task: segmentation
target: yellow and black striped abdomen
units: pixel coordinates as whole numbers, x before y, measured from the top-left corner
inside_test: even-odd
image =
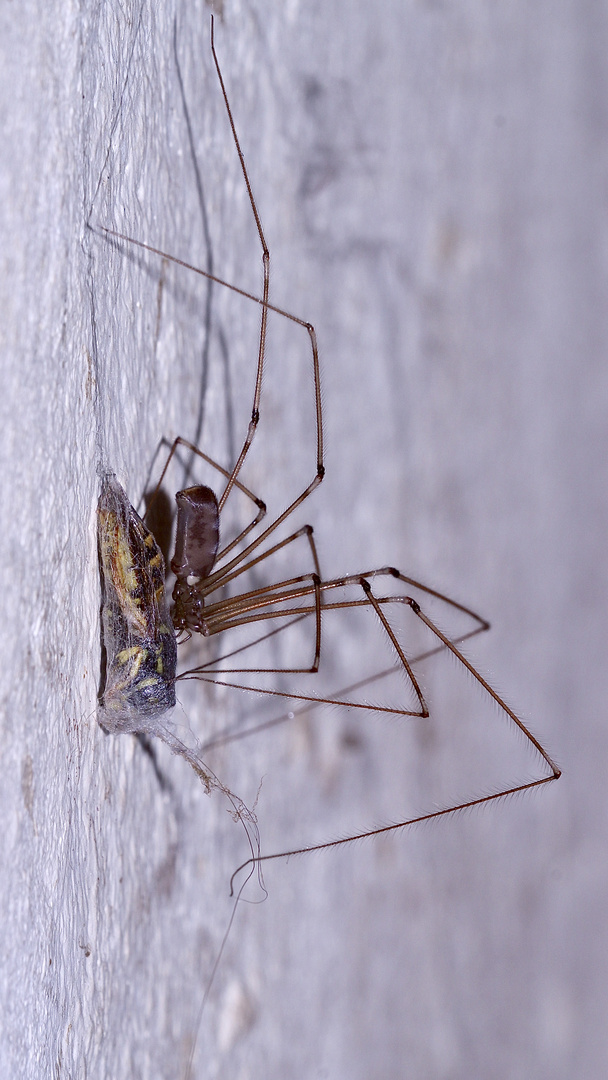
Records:
[[[175,704],[176,642],[165,592],[165,570],[163,556],[155,540],[127,499],[125,492],[112,475],[103,478],[98,510],[98,531],[102,593],[102,624],[105,653],[105,677],[102,692],[102,722],[106,728],[114,730],[141,730],[141,716],[153,717],[168,710]]]

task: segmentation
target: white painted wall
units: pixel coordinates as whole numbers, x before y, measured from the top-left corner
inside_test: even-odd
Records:
[[[481,610],[495,626],[469,653],[545,739],[565,771],[562,781],[538,794],[392,839],[270,868],[267,903],[240,909],[201,1027],[193,1077],[274,1077],[600,1077],[606,1056],[605,804],[606,730],[605,233],[606,19],[598,4],[520,4],[250,4],[224,0],[216,42],[273,257],[273,297],[316,324],[322,353],[328,477],[302,517],[314,523],[326,574],[393,563]],[[159,263],[112,247],[85,228],[87,219],[120,228],[258,292],[261,275],[255,239],[209,53],[207,5],[176,2],[178,52],[204,191],[198,199],[173,48],[173,3],[50,6],[26,0],[5,9],[2,36],[1,300],[2,588],[5,610],[2,650],[2,1024],[0,1073],[12,1077],[184,1077],[197,1011],[230,911],[227,880],[243,854],[243,837],[218,794],[208,799],[184,762],[158,749],[165,788],[134,738],[104,736],[94,718],[99,666],[99,601],[95,525],[99,467],[112,467],[136,500],[160,436],[194,435],[205,340],[206,286],[168,267],[159,307]],[[362,729],[358,752],[342,749],[339,736],[309,731],[227,747],[212,763],[250,801],[263,777],[259,820],[267,848],[288,843],[298,827],[320,839],[391,815],[395,791],[425,809],[463,783],[486,790],[486,773],[469,778],[466,716],[463,743],[417,737],[405,757],[385,750],[393,734],[384,722]],[[313,475],[306,341],[271,326],[264,437],[250,464],[249,481],[276,510]],[[202,444],[221,458],[242,435],[249,405],[257,317],[213,289]],[[194,685],[176,719],[204,736],[210,722],[250,706]],[[368,640],[353,636],[335,669],[357,667]],[[501,764],[503,727],[491,709]]]

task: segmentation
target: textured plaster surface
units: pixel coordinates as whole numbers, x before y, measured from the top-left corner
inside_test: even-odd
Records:
[[[193,1077],[362,1078],[601,1077],[606,1056],[606,554],[606,101],[608,26],[600,4],[516,3],[254,3],[226,0],[216,7],[216,43],[271,251],[273,299],[315,323],[320,343],[327,436],[327,479],[297,520],[313,522],[326,576],[392,563],[480,610],[494,626],[468,653],[544,739],[564,770],[563,780],[542,792],[406,834],[268,868],[266,904],[241,905],[200,1027]],[[112,469],[136,502],[160,437],[187,436],[225,463],[234,460],[250,411],[258,313],[184,271],[103,239],[99,224],[124,231],[256,292],[262,287],[259,252],[210,56],[207,4],[140,1],[52,5],[26,0],[3,8],[0,74],[3,146],[0,174],[0,400],[3,632],[0,695],[2,738],[0,909],[2,913],[0,1075],[183,1080],[202,996],[231,911],[227,881],[247,849],[219,794],[207,797],[186,764],[159,747],[156,765],[132,736],[106,737],[95,721],[100,651],[95,512],[101,469]],[[456,696],[449,739],[423,728],[402,748],[385,721],[354,730],[348,717],[223,749],[212,765],[251,805],[264,776],[258,808],[267,851],[400,816],[403,803],[423,810],[490,789],[503,765],[506,781],[533,773],[534,763],[490,707],[487,772]],[[310,367],[305,334],[272,321],[260,444],[248,465],[247,481],[276,513],[315,473]],[[247,714],[250,699],[194,684],[184,689],[174,723],[204,739],[209,724]],[[336,678],[356,678],[369,641],[346,622],[335,644]]]

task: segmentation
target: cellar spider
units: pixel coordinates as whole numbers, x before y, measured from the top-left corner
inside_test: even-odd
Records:
[[[237,799],[233,804],[236,815],[252,824],[251,854],[232,875],[231,890],[238,874],[272,860],[339,847],[449,815],[543,786],[560,777],[560,770],[532,732],[462,652],[462,642],[489,628],[489,623],[463,604],[388,565],[330,579],[324,579],[311,525],[305,525],[278,540],[275,535],[321,484],[325,470],[319,362],[316,334],[312,324],[271,303],[269,285],[270,256],[215,48],[212,16],[211,50],[262,253],[263,273],[262,295],[257,296],[152,246],[103,226],[105,236],[137,247],[194,272],[259,306],[261,313],[256,374],[251,416],[241,450],[232,469],[225,468],[181,436],[174,440],[146,514],[150,513],[172,460],[183,448],[222,476],[223,489],[219,498],[209,486],[196,484],[178,492],[175,551],[170,565],[175,577],[170,619],[165,600],[163,559],[147,526],[133,511],[118,484],[106,477],[100,505],[101,521],[102,578],[118,583],[113,600],[105,603],[104,622],[110,674],[116,675],[113,698],[106,682],[101,720],[112,729],[165,735],[160,718],[174,700],[176,680],[217,681],[226,686],[299,702],[301,712],[327,705],[426,720],[431,714],[414,665],[436,654],[449,654],[544,762],[545,774],[420,814],[322,842],[304,844],[264,854],[259,850],[254,818]],[[312,360],[316,438],[316,470],[310,482],[268,525],[261,525],[267,507],[243,482],[240,475],[259,425],[268,318],[271,311],[306,331]],[[356,612],[362,609],[371,614],[393,657],[390,667],[339,692],[315,695],[233,680],[225,676],[249,675],[273,677],[318,674],[322,660],[323,622],[337,612]],[[226,662],[275,635],[281,625],[290,626],[307,619],[315,622],[313,660],[302,666],[226,666]],[[266,625],[274,619],[279,626],[207,663],[197,664],[177,675],[175,643],[184,643],[196,634],[209,637]],[[300,540],[306,543],[313,570],[231,594],[229,587],[266,568]],[[137,640],[125,643],[121,635],[129,608],[138,605],[139,581],[129,584],[124,565],[136,563],[140,572],[146,559],[150,604],[158,607]],[[251,521],[224,546],[220,546],[220,520],[229,498],[238,489],[257,509]],[[363,700],[360,691],[397,670],[410,700],[388,706]],[[411,653],[391,624],[399,611],[427,637],[425,646]],[[467,628],[448,635],[429,612],[431,603],[464,619]],[[227,732],[207,742],[206,749],[294,717],[294,712],[240,732]],[[199,754],[184,753],[208,788],[216,785],[233,797],[202,763]],[[102,509],[111,495],[120,504],[123,495],[122,532]],[[140,562],[124,538],[130,530],[138,534]],[[175,739],[165,738],[177,753],[183,753]],[[127,549],[126,560],[116,554]]]

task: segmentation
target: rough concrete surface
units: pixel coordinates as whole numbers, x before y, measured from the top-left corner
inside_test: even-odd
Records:
[[[392,564],[482,613],[493,629],[467,645],[467,654],[532,728],[563,768],[563,779],[534,793],[375,841],[266,866],[267,901],[240,905],[198,1031],[192,1078],[560,1078],[604,1076],[607,1053],[606,636],[606,165],[608,17],[601,3],[363,2],[216,0],[216,45],[272,257],[272,300],[316,325],[321,356],[327,478],[292,523],[313,523],[324,577]],[[99,592],[95,515],[101,471],[113,470],[136,503],[160,439],[182,434],[228,466],[236,457],[251,411],[259,310],[169,262],[104,238],[100,225],[124,232],[259,294],[261,254],[211,58],[208,4],[183,0],[48,4],[24,0],[2,10],[1,320],[2,762],[0,1075],[13,1077],[185,1079],[201,1003],[231,911],[229,876],[247,855],[245,835],[218,791],[207,797],[188,765],[159,745],[152,757],[133,736],[105,736],[95,720],[100,667]],[[538,774],[538,761],[454,661],[422,672],[432,717],[403,726],[336,708],[220,748],[208,760],[227,785],[257,810],[264,851],[322,840],[476,796]],[[303,329],[271,317],[260,430],[242,477],[276,516],[315,474],[310,351]],[[175,729],[191,742],[230,722],[274,716],[288,707],[194,681],[180,687]],[[323,658],[329,687],[351,682],[390,654],[376,624],[351,614],[324,618]],[[312,636],[270,647],[277,667],[312,652]],[[306,553],[294,545],[288,575],[309,572]],[[251,510],[235,500],[235,521]]]

